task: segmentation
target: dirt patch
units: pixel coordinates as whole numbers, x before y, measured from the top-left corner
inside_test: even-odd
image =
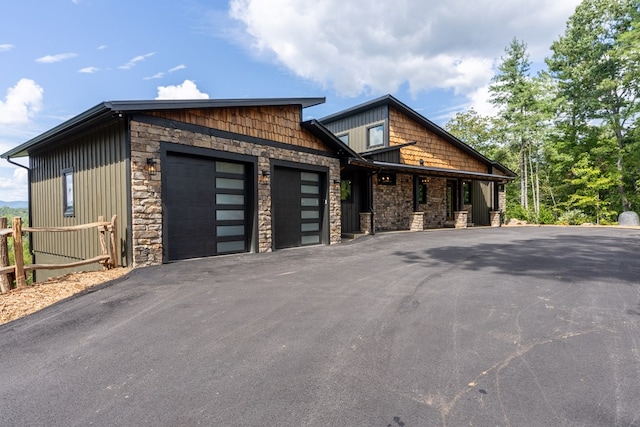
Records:
[[[18,289],[14,289],[5,294],[0,294],[0,325],[35,312],[44,308],[56,302],[92,287],[120,277],[129,272],[131,268],[116,268],[110,270],[73,273],[39,282]]]

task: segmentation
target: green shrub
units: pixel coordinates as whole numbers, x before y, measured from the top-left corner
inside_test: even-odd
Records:
[[[580,210],[576,209],[572,209],[561,213],[558,219],[557,223],[564,225],[579,225],[587,222],[591,222],[587,216]]]

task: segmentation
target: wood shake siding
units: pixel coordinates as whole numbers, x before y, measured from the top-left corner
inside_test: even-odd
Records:
[[[299,106],[274,106],[272,107],[248,107],[220,108],[199,110],[161,111],[148,112],[149,115],[201,126],[287,144],[328,152],[330,151],[327,147],[300,126],[301,112]]]
[[[438,136],[430,132],[414,121],[390,107],[389,114],[389,139],[390,146],[398,145],[416,140],[416,144],[401,149],[400,158],[401,163],[412,165],[420,165],[420,160],[424,160],[424,166],[487,173],[487,165],[464,152]]]

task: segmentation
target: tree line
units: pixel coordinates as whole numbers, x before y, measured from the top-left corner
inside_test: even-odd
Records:
[[[551,55],[546,58],[546,68],[533,75],[525,41],[514,38],[505,50],[490,86],[491,101],[499,113],[492,117],[483,116],[472,110],[458,114],[446,125],[446,129],[488,157],[498,161],[518,173],[518,178],[508,186],[507,216],[542,223],[578,224],[588,222],[603,224],[615,223],[620,212],[640,209],[640,8],[638,0],[584,0],[569,19],[564,33],[551,45]]]

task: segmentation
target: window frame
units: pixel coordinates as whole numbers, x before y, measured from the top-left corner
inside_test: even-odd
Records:
[[[337,138],[342,141],[345,145],[349,146],[349,134],[348,132],[346,133],[336,135]]]
[[[386,146],[385,145],[385,124],[383,123],[379,123],[372,126],[367,127],[367,148],[382,147]],[[372,130],[376,129],[378,128],[382,128],[381,135],[382,133],[382,138],[380,144],[378,144],[372,145],[371,140],[372,140],[371,135]]]
[[[470,181],[464,181],[462,186],[463,196],[463,204],[468,205],[472,204],[472,182]]]
[[[63,214],[64,217],[75,217],[75,199],[74,170],[71,166],[70,168],[66,168],[61,171],[62,180]]]

